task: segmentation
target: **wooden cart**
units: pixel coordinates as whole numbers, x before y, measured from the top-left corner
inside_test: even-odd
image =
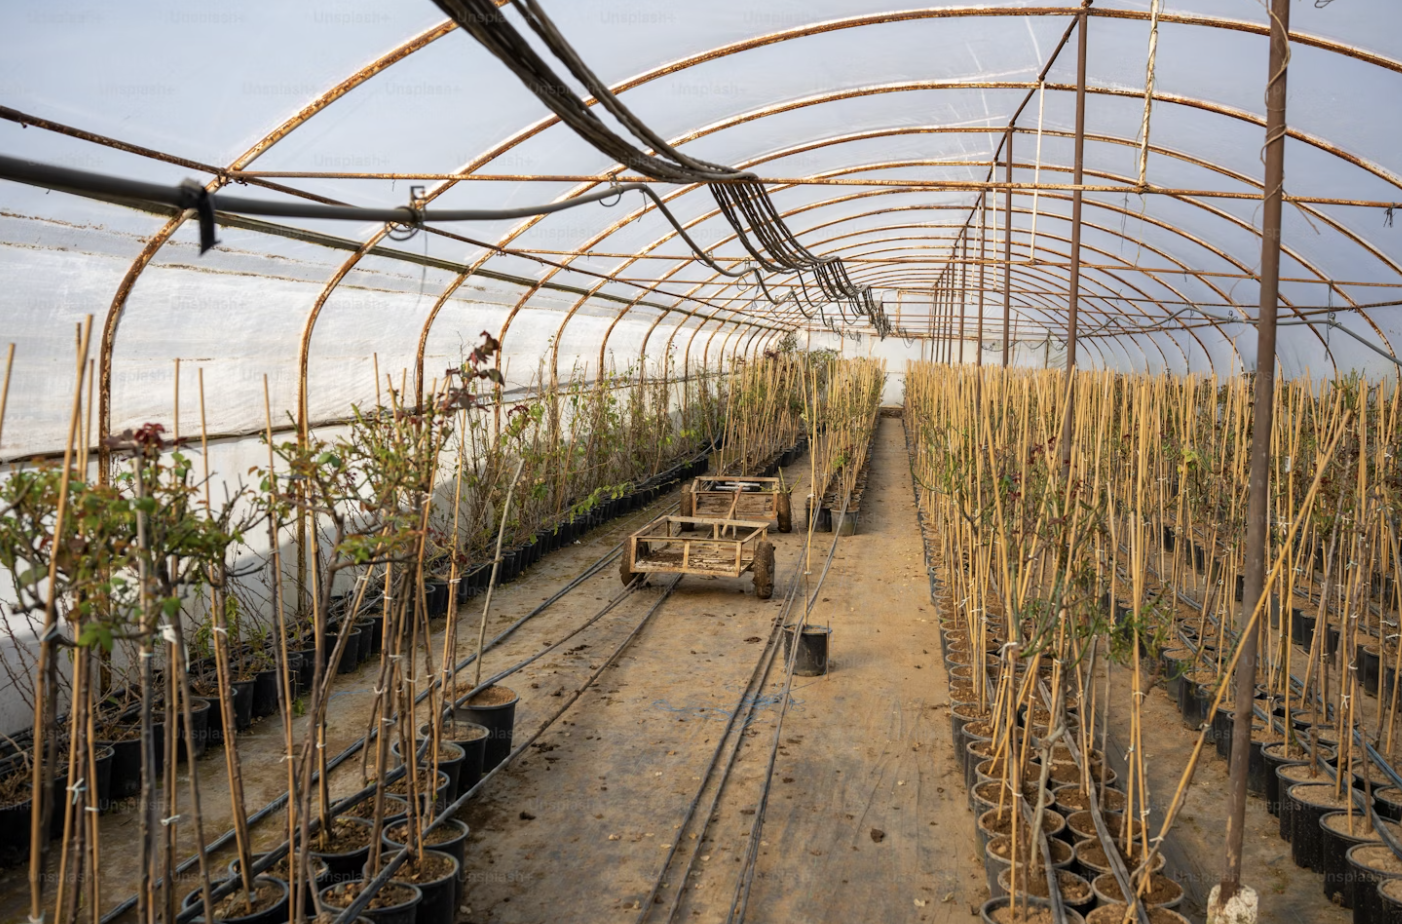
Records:
[[[752,572],[756,597],[766,600],[772,596],[775,557],[773,544],[767,540],[768,522],[663,515],[629,536],[625,542],[619,575],[626,586],[641,574],[658,573],[694,574],[737,577],[748,571]]]
[[[682,517],[712,517],[728,519],[763,520],[775,520],[779,532],[788,533],[792,530],[790,498],[779,478],[772,477],[724,476],[700,476],[681,494],[680,511]]]

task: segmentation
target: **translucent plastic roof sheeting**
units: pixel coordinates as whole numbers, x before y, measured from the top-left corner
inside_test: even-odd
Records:
[[[19,344],[3,451],[9,457],[60,447],[73,369],[73,325],[90,313],[110,411],[104,425],[115,430],[170,413],[174,359],[203,368],[211,430],[239,434],[262,426],[265,375],[275,415],[296,414],[303,387],[311,422],[338,419],[374,395],[374,371],[426,387],[486,331],[502,338],[509,385],[527,388],[553,362],[562,378],[613,369],[708,363],[770,347],[783,332],[810,324],[792,305],[770,306],[749,279],[732,280],[697,262],[667,219],[638,194],[541,218],[451,225],[398,242],[378,223],[249,219],[219,228],[220,248],[199,257],[195,229],[166,215],[0,182],[0,340]],[[170,184],[188,177],[210,184],[225,170],[293,172],[298,176],[253,178],[237,192],[269,198],[315,196],[358,205],[399,206],[422,184],[437,207],[501,208],[562,199],[605,187],[624,172],[562,125],[505,68],[425,1],[304,6],[255,0],[227,10],[145,1],[116,10],[60,0],[0,7],[0,48],[6,61],[0,151],[44,162]],[[928,334],[931,293],[965,227],[976,259],[981,228],[987,265],[966,267],[966,337],[973,338],[981,277],[988,343],[1002,336],[1004,195],[980,217],[978,190],[906,186],[911,181],[1001,182],[1003,134],[1081,4],[1062,0],[894,7],[870,0],[663,2],[573,0],[546,4],[568,40],[640,117],[688,153],[772,178],[771,196],[807,247],[845,257],[854,280],[874,286],[909,334]],[[1089,19],[1086,184],[1084,217],[1080,363],[1126,369],[1230,373],[1254,367],[1267,35],[1265,8],[1256,0],[1171,0],[1161,18],[1147,172],[1151,186],[1243,196],[1136,194],[1148,31],[1148,0],[1095,0]],[[1285,191],[1292,196],[1388,203],[1402,198],[1402,127],[1385,108],[1402,94],[1402,5],[1293,3]],[[1386,370],[1402,327],[1397,301],[1402,240],[1379,208],[1328,202],[1285,207],[1278,358],[1286,375]],[[1066,325],[1071,193],[1062,189],[1021,190],[1013,197],[1011,297],[1017,363],[1061,362]],[[1015,123],[1013,179],[1021,185],[1071,182],[1077,40],[1073,36]],[[655,186],[698,244],[733,264],[748,256],[704,187]],[[453,179],[391,178],[414,173],[460,175]],[[897,339],[899,355],[929,355]]]

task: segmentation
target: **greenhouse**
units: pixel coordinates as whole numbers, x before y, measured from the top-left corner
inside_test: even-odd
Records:
[[[1402,93],[1402,6],[1368,0],[974,0],[905,7],[850,0],[408,0],[224,5],[148,0],[113,6],[29,0],[0,9],[0,920],[38,924],[385,924],[983,922],[1002,924],[1402,923],[1402,285],[1402,128],[1385,114]]]

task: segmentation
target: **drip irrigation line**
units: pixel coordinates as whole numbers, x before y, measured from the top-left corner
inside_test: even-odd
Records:
[[[743,732],[749,725],[759,700],[758,692],[762,689],[780,645],[783,623],[793,601],[797,582],[794,574],[784,605],[771,627],[771,635],[751,672],[749,680],[718,739],[695,794],[688,804],[674,840],[634,923],[644,924],[656,902],[673,859],[681,845],[682,834],[691,821],[716,768],[727,741],[742,710],[747,711],[728,762],[718,782],[702,828],[695,836],[696,846],[680,876],[671,878],[678,883],[667,917],[668,923],[673,919],[689,881],[696,857],[700,852],[709,823],[734,764],[734,758],[743,745]]]
[[[491,650],[536,616],[542,613],[609,565],[622,551],[621,541],[554,594],[497,634],[484,647],[484,651]],[[376,728],[350,745],[327,762],[327,773],[333,771],[375,740],[380,731]],[[372,784],[334,803],[329,813],[333,818],[372,796],[377,784]],[[290,845],[285,839],[279,846],[267,852],[252,868],[252,875],[257,876],[273,866],[288,852]],[[248,825],[256,824],[286,805],[289,793],[285,791],[247,818]],[[99,924],[111,924],[137,904],[137,896],[132,896],[102,916]],[[218,851],[233,841],[236,832],[231,829],[205,845],[206,853]],[[422,703],[442,682],[441,675],[432,680],[427,689],[416,695],[414,705]],[[191,856],[174,868],[176,876],[185,873],[198,863],[198,856]],[[464,670],[477,659],[473,652],[454,667],[454,675]],[[194,906],[192,914],[182,912],[177,918],[178,924],[185,924],[198,913],[198,906]],[[385,782],[391,782],[404,772],[402,767],[390,771]],[[319,818],[310,821],[313,834],[319,829]],[[320,779],[319,770],[312,772],[312,784]],[[215,900],[228,892],[216,889]]]
[[[748,837],[745,861],[729,906],[726,919],[727,924],[744,924],[754,876],[757,866],[759,845],[781,739],[783,724],[791,699],[791,691],[802,632],[832,563],[841,533],[834,526],[834,536],[822,570],[811,595],[806,598],[803,612],[793,629],[794,640],[785,662],[784,688],[780,696],[780,706],[764,779],[754,817]],[[850,498],[844,501],[840,516],[845,519]],[[795,575],[795,591],[799,583]]]
[[[523,742],[515,747],[499,764],[483,775],[476,784],[443,809],[421,832],[426,835],[443,822],[451,818],[479,792],[483,786],[525,751],[567,711],[607,668],[613,665],[644,629],[680,582],[682,575],[677,575],[662,591],[637,625],[593,674],[563,702],[560,708]],[[400,848],[384,866],[374,879],[366,884],[352,904],[333,919],[331,924],[351,924],[409,856],[410,850],[407,845]],[[641,579],[635,579],[628,587],[635,591],[641,584]]]

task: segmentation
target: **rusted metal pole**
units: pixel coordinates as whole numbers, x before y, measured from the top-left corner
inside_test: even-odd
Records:
[[[968,225],[966,224],[962,242],[961,253],[959,297],[959,324],[957,336],[958,350],[958,363],[963,364],[965,350],[964,346],[966,326],[967,282]]]
[[[980,202],[980,245],[979,252],[980,256],[978,286],[978,317],[976,325],[976,336],[977,340],[975,362],[976,367],[982,367],[982,362],[984,327],[984,295],[987,231],[987,196],[983,195]]]
[[[1242,602],[1240,619],[1248,619],[1263,593],[1266,568],[1270,474],[1270,457],[1276,354],[1276,321],[1279,280],[1286,121],[1286,95],[1289,42],[1289,0],[1272,0],[1268,81],[1266,95],[1266,143],[1260,295],[1257,329],[1258,333]],[[1241,885],[1241,867],[1257,658],[1259,627],[1243,636],[1235,678],[1235,714],[1229,778],[1230,799],[1226,833],[1225,863],[1218,896],[1219,907],[1237,895]]]
[[[1069,476],[1073,438],[1074,377],[1076,362],[1078,323],[1083,192],[1078,188],[1072,193],[1072,221],[1069,263],[1069,279],[1065,378],[1065,393],[1060,433],[1059,455],[1064,485]],[[1085,136],[1088,44],[1088,12],[1083,8],[1079,15],[1073,182],[1079,184],[1083,179]]]
[[[1014,130],[1011,124],[1007,130],[1005,142],[1006,162],[1006,177],[1009,187],[1004,193],[1005,212],[1004,217],[1004,250],[1003,269],[1004,275],[1003,298],[1003,327],[1002,366],[1006,368],[1009,364],[1011,324],[1010,320],[1012,253],[1012,206],[1013,148]]]

